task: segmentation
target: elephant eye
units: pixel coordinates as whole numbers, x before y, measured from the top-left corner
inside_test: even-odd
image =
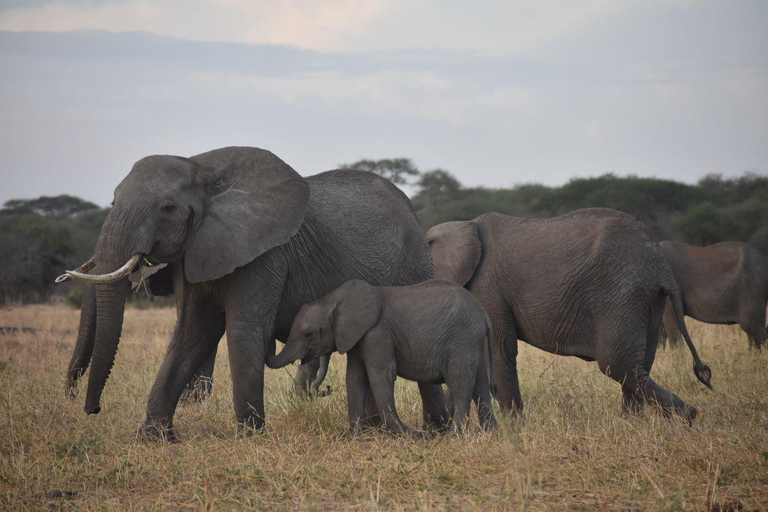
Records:
[[[162,204],[161,208],[161,212],[165,214],[169,214],[174,212],[177,208],[175,204],[170,202],[167,202]]]

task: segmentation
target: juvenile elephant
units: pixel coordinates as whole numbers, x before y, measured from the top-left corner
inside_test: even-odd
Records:
[[[430,229],[427,235],[435,261],[436,277],[448,279],[465,286],[479,301],[491,319],[497,347],[492,362],[496,396],[502,410],[522,410],[516,363],[518,338],[553,354],[576,356],[589,361],[597,361],[600,370],[622,385],[624,411],[637,410],[647,400],[660,406],[666,414],[673,411],[692,421],[697,411],[668,390],[656,384],[649,375],[654,359],[666,296],[670,297],[677,313],[683,333],[695,361],[694,373],[708,387],[712,372],[700,360],[684,326],[679,291],[659,244],[643,225],[626,215],[609,209],[584,209],[551,219],[523,219],[494,213],[484,214],[471,221],[443,223]]]
[[[78,341],[68,370],[68,387],[72,390],[93,356],[85,405],[87,414],[100,412],[100,396],[112,367],[120,338],[129,273],[148,260],[170,264],[150,278],[150,286],[175,293],[178,320],[149,397],[144,433],[174,438],[172,420],[183,388],[203,365],[212,368],[217,346],[226,329],[236,416],[241,425],[258,429],[264,425],[264,365],[269,339],[287,339],[292,321],[302,305],[323,296],[351,278],[361,278],[377,285],[407,285],[430,279],[434,269],[428,245],[407,197],[390,182],[372,173],[348,170],[329,171],[305,179],[271,152],[257,148],[227,147],[188,158],[173,156],[149,156],[137,162],[115,191],[114,205],[105,221],[92,260],[66,275],[94,283],[84,299]],[[422,387],[426,421],[440,425],[448,420],[440,385],[426,385]]]
[[[717,324],[738,324],[747,333],[750,348],[760,349],[766,341],[766,307],[768,303],[768,257],[750,244],[738,242],[724,242],[705,247],[701,247],[665,240],[661,245],[681,292],[684,314],[703,322]],[[672,345],[679,344],[680,334],[673,309],[668,304],[663,317],[664,330]]]
[[[337,351],[341,354],[348,353],[346,378],[350,431],[354,436],[361,432],[366,410],[366,401],[370,387],[386,428],[394,433],[409,434],[411,430],[399,419],[394,402],[394,383],[397,376],[424,384],[447,384],[455,409],[453,417],[455,429],[461,431],[473,400],[476,404],[481,425],[486,429],[496,428],[496,420],[493,413],[484,353],[484,340],[488,342],[488,351],[492,354],[492,333],[490,321],[475,298],[460,286],[447,281],[437,280],[401,287],[374,287],[362,280],[351,280],[324,297],[302,307],[297,316],[284,349],[275,357],[274,343],[266,361],[269,368],[280,368],[298,359],[314,359]]]

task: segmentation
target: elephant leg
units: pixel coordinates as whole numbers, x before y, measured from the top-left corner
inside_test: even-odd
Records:
[[[375,406],[375,400],[368,398],[371,392],[369,384],[368,377],[364,363],[357,352],[348,353],[347,363],[346,382],[348,407],[349,427],[350,435],[356,437],[360,435],[366,425],[367,407],[368,403],[372,401]]]
[[[477,371],[472,372],[475,374],[470,378],[467,371],[467,366],[471,366],[471,361],[464,358],[459,358],[460,363],[455,360],[450,365],[446,377],[446,385],[450,391],[455,409],[452,420],[455,432],[460,433],[465,430],[471,407],[471,405],[476,384]],[[478,366],[484,364],[481,360]]]
[[[666,321],[667,315],[672,308],[668,298],[665,302],[666,306],[663,312],[655,311],[650,320],[647,335],[647,343],[643,363],[643,367],[646,373],[650,374],[656,355],[658,342],[661,338],[660,333],[662,326]],[[627,385],[626,382],[622,382],[622,415],[637,414],[643,410],[645,403],[642,396],[637,389]],[[671,329],[675,329],[679,336],[679,330],[674,315],[670,319],[675,322]]]
[[[320,364],[320,359],[316,359],[306,363],[302,363],[299,367],[294,378],[294,389],[297,396],[306,398],[310,397],[310,388],[317,375]]]
[[[217,347],[215,347],[211,354],[198,371],[197,371],[186,385],[180,398],[180,402],[201,403],[212,393],[212,379],[217,353]]]
[[[523,403],[520,391],[516,361],[518,350],[518,344],[514,322],[510,319],[504,318],[499,314],[493,314],[489,313],[494,334],[494,351],[492,364],[493,368],[492,373],[496,390],[495,396],[502,411],[516,415],[522,415],[523,409]]]
[[[179,314],[174,332],[164,359],[159,369],[148,400],[146,419],[141,431],[146,435],[175,440],[172,422],[179,399],[185,387],[196,371],[208,360],[215,356],[216,347],[224,332],[225,320],[223,313],[217,312],[208,304],[198,302],[179,308]]]
[[[647,354],[655,351],[655,345],[648,347],[645,337],[636,344],[601,344],[601,346],[609,346],[620,347],[622,350],[614,350],[609,356],[598,359],[598,366],[602,372],[622,385],[625,407],[633,408],[639,399],[657,405],[665,416],[670,416],[673,412],[681,416],[691,423],[697,414],[696,408],[685,404],[679,397],[663,387],[655,383],[650,377],[647,367],[654,360]],[[642,347],[642,350],[633,351],[631,347]]]
[[[394,397],[394,385],[396,377],[396,370],[394,362],[378,361],[370,361],[366,359],[365,364],[368,376],[368,380],[385,427],[390,433],[410,435],[412,430],[402,422],[397,412]]]
[[[497,421],[493,411],[493,406],[485,363],[479,365],[475,380],[472,398],[475,403],[477,410],[479,423],[485,431],[497,429]]]
[[[697,415],[697,409],[684,403],[679,397],[670,391],[654,382],[645,370],[635,369],[627,373],[625,383],[629,388],[649,402],[655,404],[660,408],[664,415],[669,417],[673,412],[679,415],[685,419],[691,424]]]
[[[741,310],[748,312],[745,314],[741,314],[739,320],[739,324],[742,329],[748,336],[749,346],[750,350],[755,349],[759,352],[766,341],[768,327],[764,327],[766,320],[766,314],[764,308],[759,308],[756,312],[745,307]]]
[[[666,299],[666,305],[664,310],[662,319],[665,337],[662,347],[666,348],[667,344],[671,347],[681,347],[681,335],[674,310],[669,299]]]
[[[236,270],[228,280],[228,287],[225,292],[227,299],[225,306],[228,356],[233,386],[233,403],[239,432],[247,435],[264,427],[265,422],[264,399],[264,379],[266,359],[270,342],[274,341],[275,329],[275,321],[287,273],[285,263],[278,260],[279,253],[270,251],[263,256],[259,266],[249,265]]]
[[[422,402],[423,412],[423,429],[426,431],[439,432],[444,432],[450,427],[452,414],[452,405],[448,403],[441,384],[420,383],[419,382],[418,386]]]
[[[626,383],[622,383],[622,414],[627,415],[641,412],[644,406],[644,402],[641,396],[636,393],[636,388],[627,386]]]

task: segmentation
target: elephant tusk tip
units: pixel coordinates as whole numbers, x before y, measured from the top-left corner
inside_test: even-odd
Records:
[[[55,283],[58,284],[62,283],[67,282],[73,279],[73,276],[69,274],[69,271],[66,271],[66,273],[59,276],[55,279]]]

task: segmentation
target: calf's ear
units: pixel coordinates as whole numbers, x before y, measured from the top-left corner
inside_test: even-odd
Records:
[[[332,324],[336,347],[339,353],[343,354],[350,350],[378,321],[381,309],[381,297],[374,287],[361,280],[351,280],[340,287],[330,294],[329,300],[337,302],[332,314]]]

